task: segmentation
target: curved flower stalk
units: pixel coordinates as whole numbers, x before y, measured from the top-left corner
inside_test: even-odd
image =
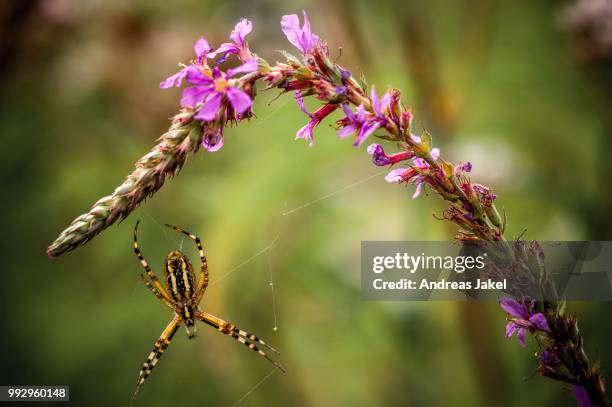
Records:
[[[156,145],[145,155],[136,162],[135,169],[113,193],[98,200],[89,211],[74,220],[47,249],[48,257],[56,257],[86,243],[115,222],[128,216],[143,200],[157,192],[163,185],[166,177],[176,175],[185,163],[187,153],[197,151],[202,142],[202,130],[193,119],[194,112],[188,109],[182,109],[173,119],[169,130],[159,138]]]
[[[427,132],[416,135],[411,130],[412,112],[402,104],[400,91],[392,88],[380,95],[374,86],[369,87],[331,59],[326,44],[312,32],[306,13],[301,24],[297,15],[283,16],[280,27],[288,39],[300,52],[300,57],[282,51],[285,61],[271,64],[254,54],[248,47],[246,37],[252,30],[252,22],[242,19],[230,34],[230,43],[221,44],[215,51],[204,38],[195,45],[196,59],[160,84],[162,88],[181,86],[184,81],[190,85],[183,90],[181,113],[175,117],[171,130],[162,137],[150,153],[137,162],[137,169],[113,194],[98,201],[90,211],[76,219],[49,248],[49,256],[54,257],[82,245],[120,218],[125,218],[141,202],[161,187],[166,176],[175,174],[184,164],[187,152],[196,152],[200,145],[210,152],[218,151],[224,144],[223,130],[228,125],[252,117],[252,102],[256,94],[256,82],[264,82],[267,89],[275,88],[284,93],[293,93],[298,106],[310,119],[297,133],[295,138],[307,140],[313,146],[315,128],[336,110],[345,114],[337,122],[339,138],[354,137],[353,145],[358,148],[373,136],[395,143],[399,151],[391,153],[379,144],[372,144],[366,149],[374,165],[393,167],[385,178],[388,182],[414,186],[413,199],[417,197],[426,189],[439,196],[449,204],[440,217],[460,226],[456,238],[463,241],[498,242],[505,257],[522,266],[516,280],[530,287],[530,274],[541,259],[538,244],[512,243],[505,240],[506,217],[501,215],[495,205],[496,195],[489,187],[472,182],[469,176],[472,166],[469,162],[453,164],[445,160]],[[539,300],[533,292],[520,290],[510,294],[531,293],[521,300],[503,299],[500,305],[510,316],[506,331],[507,336],[517,335],[520,343],[524,346],[527,332],[541,340],[544,347],[538,354],[540,361],[539,373],[544,376],[572,385],[572,393],[581,406],[605,406],[606,402],[603,382],[597,364],[591,367],[582,347],[583,341],[574,318],[565,316],[561,303]],[[217,64],[234,56],[240,61],[237,67],[223,72]],[[304,104],[304,97],[314,97],[323,104],[316,110],[309,113]],[[502,268],[488,270],[493,274],[506,272]]]

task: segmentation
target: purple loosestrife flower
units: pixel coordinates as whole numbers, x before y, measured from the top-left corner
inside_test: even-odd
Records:
[[[399,183],[411,181],[416,187],[412,199],[416,199],[421,194],[423,185],[426,181],[427,177],[423,174],[419,174],[414,168],[400,168],[402,167],[392,170],[385,176],[385,180],[390,183]]]
[[[281,20],[281,29],[286,36],[290,43],[296,47],[304,54],[308,53],[314,45],[315,46],[319,41],[319,37],[312,33],[309,21],[306,12],[303,10],[304,22],[303,27],[300,27],[299,18],[296,14],[284,15]]]
[[[389,92],[385,93],[382,98],[379,99],[374,84],[371,89],[370,96],[374,115],[370,115],[360,131],[354,144],[356,146],[360,146],[365,141],[367,137],[380,127],[385,125],[387,120],[382,110],[385,109],[389,106],[391,99]]]
[[[390,183],[399,183],[406,182],[418,174],[418,172],[413,168],[409,168],[399,167],[392,170],[385,176],[385,180]]]
[[[194,50],[196,55],[196,59],[195,61],[197,66],[204,66],[207,57],[212,49],[206,39],[201,38],[195,43]],[[160,83],[160,88],[165,89],[175,86],[180,87],[184,78],[186,77],[188,72],[191,67],[195,67],[194,65],[190,65],[181,69],[180,71],[175,74],[170,76]]]
[[[357,109],[356,115],[349,106],[348,104],[344,103],[342,107],[346,116],[338,121],[339,124],[343,126],[338,132],[337,135],[341,138],[345,138],[357,132],[357,136],[353,146],[360,146],[366,138],[376,130],[381,125],[376,121],[371,121],[368,114],[366,114],[365,107],[362,103]]]
[[[410,151],[404,151],[391,155],[387,155],[381,145],[375,143],[370,145],[367,149],[367,153],[372,157],[372,162],[377,166],[381,166],[392,165],[398,162],[410,159],[416,155]]]
[[[242,18],[236,25],[230,35],[231,43],[223,43],[214,51],[208,54],[208,58],[215,58],[219,55],[221,55],[217,63],[223,63],[230,55],[235,54],[239,56],[241,60],[246,61],[251,59],[252,55],[246,43],[245,38],[252,30],[252,23],[249,19]]]
[[[367,152],[372,158],[372,162],[377,166],[384,166],[392,164],[390,158],[386,154],[382,146],[378,144],[372,144],[367,148]]]
[[[232,69],[228,69],[227,73],[223,72],[217,67],[213,68],[209,76],[207,71],[203,71],[194,67],[189,67],[186,78],[188,82],[196,86],[189,87],[184,89],[181,104],[186,107],[197,108],[198,104],[202,103],[201,107],[194,117],[194,118],[205,121],[211,121],[215,119],[218,113],[228,100],[235,113],[240,114],[244,113],[251,107],[252,103],[251,97],[236,85],[235,80],[230,79],[240,73],[248,73],[256,71],[258,67],[256,61],[252,59],[237,67]]]
[[[387,120],[382,110],[389,106],[391,98],[388,92],[379,99],[374,86],[372,86],[371,95],[372,107],[374,114],[367,113],[363,104],[358,107],[356,115],[346,102],[342,107],[346,116],[337,122],[343,127],[338,132],[339,137],[344,138],[356,132],[357,136],[353,146],[359,147],[367,138],[379,128],[385,125]]]
[[[314,141],[314,137],[313,130],[323,119],[336,110],[338,106],[337,104],[329,103],[322,106],[313,113],[309,112],[306,107],[300,90],[298,90],[294,96],[300,110],[310,117],[311,120],[296,133],[296,139],[305,139],[309,140],[309,145],[313,147]]]
[[[202,38],[197,42],[195,47],[197,59],[195,63],[185,67],[176,74],[166,79],[160,86],[166,88],[173,86],[181,86],[183,79],[195,86],[186,87],[183,91],[181,101],[181,106],[196,110],[193,118],[210,124],[204,129],[202,140],[202,146],[211,152],[219,150],[223,145],[223,127],[227,121],[241,119],[249,116],[248,112],[252,105],[252,100],[250,95],[242,89],[238,80],[234,78],[237,74],[254,72],[259,68],[255,59],[251,59],[236,68],[228,69],[226,73],[215,67],[211,70],[206,63],[206,59],[211,50],[210,45]]]
[[[524,347],[526,331],[535,331],[537,330],[551,332],[545,316],[541,313],[533,313],[534,300],[526,300],[522,303],[507,297],[501,299],[500,304],[501,308],[513,317],[508,323],[506,327],[506,337],[511,338],[516,331],[520,345]]]
[[[305,105],[305,103],[300,91],[299,90],[295,92],[294,97],[298,106],[302,112],[309,116],[311,120],[296,133],[296,139],[309,139],[309,146],[313,146],[314,142],[314,136],[313,131],[315,126],[319,124],[319,121],[315,120],[314,114],[308,111]]]
[[[427,175],[422,172],[429,170],[431,167],[423,158],[413,158],[413,167],[407,168],[400,167],[390,171],[385,178],[386,181],[390,183],[399,183],[411,181],[416,187],[412,198],[415,199],[421,194],[423,185],[427,180]],[[434,160],[439,159],[440,151],[437,147],[431,150],[431,155]]]

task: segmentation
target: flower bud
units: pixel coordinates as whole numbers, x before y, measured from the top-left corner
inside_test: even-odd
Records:
[[[488,218],[494,226],[499,227],[497,228],[502,227],[502,221],[499,213],[494,204],[490,206],[484,206],[485,212]]]

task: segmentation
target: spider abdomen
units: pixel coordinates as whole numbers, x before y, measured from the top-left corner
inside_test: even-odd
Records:
[[[174,301],[179,302],[189,303],[193,296],[195,290],[194,283],[195,277],[193,268],[187,257],[177,250],[169,253],[166,259],[165,272],[166,281],[169,293]]]

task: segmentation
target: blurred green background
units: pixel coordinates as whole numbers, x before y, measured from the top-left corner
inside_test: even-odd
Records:
[[[0,384],[70,384],[72,405],[128,405],[140,367],[172,315],[139,281],[140,266],[131,249],[131,231],[140,218],[140,245],[146,257],[159,273],[165,253],[182,245],[195,261],[193,244],[159,225],[176,224],[203,237],[212,280],[202,305],[206,310],[253,332],[280,349],[288,374],[271,373],[272,366],[228,337],[200,324],[197,338],[188,341],[182,328],[134,402],[141,406],[260,405],[392,405],[477,406],[574,405],[567,389],[535,375],[534,341],[525,349],[504,338],[505,316],[495,303],[365,303],[360,294],[360,241],[365,240],[452,240],[454,228],[430,216],[444,207],[434,195],[411,201],[412,190],[387,184],[364,150],[339,140],[328,125],[317,127],[315,147],[292,139],[306,119],[288,95],[268,105],[275,92],[263,93],[255,105],[256,119],[226,131],[226,145],[220,152],[191,156],[181,174],[120,225],[112,227],[83,248],[50,261],[44,249],[71,220],[114,189],[167,126],[178,105],[180,90],[159,90],[158,83],[192,57],[192,44],[202,34],[215,45],[224,41],[240,16],[253,19],[255,29],[249,40],[253,51],[274,61],[276,49],[291,49],[278,27],[281,15],[307,9],[315,32],[328,41],[333,54],[342,46],[340,63],[383,89],[387,84],[400,88],[416,115],[415,129],[427,128],[447,159],[473,162],[473,180],[493,186],[509,216],[509,239],[528,227],[527,238],[555,240],[612,239],[611,154],[611,74],[609,54],[586,27],[568,24],[570,3],[555,1],[323,1],[161,1],[47,0],[0,2],[0,117],[3,232]],[[600,355],[605,376],[612,365],[610,304],[580,303],[569,306],[578,316],[589,356]]]

